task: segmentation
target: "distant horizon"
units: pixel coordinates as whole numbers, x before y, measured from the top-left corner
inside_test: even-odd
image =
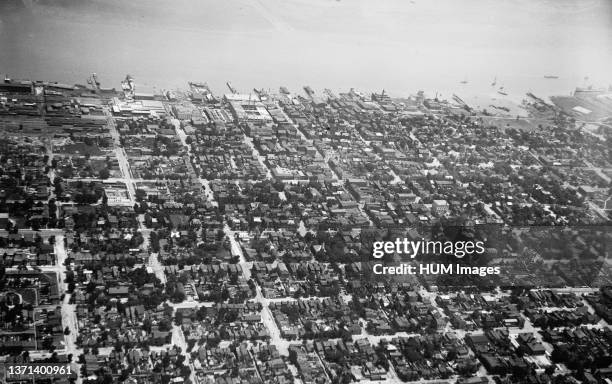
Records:
[[[484,95],[502,97],[497,92],[501,86],[509,98],[531,91],[539,96],[568,95],[577,87],[592,86],[606,88],[612,84],[612,3],[606,0],[564,1],[510,0],[493,4],[485,0],[389,1],[275,0],[195,1],[136,0],[128,2],[116,0],[56,1],[42,0],[27,8],[5,6],[0,15],[0,45],[4,51],[0,59],[0,70],[13,77],[81,83],[95,71],[105,87],[117,87],[126,74],[131,74],[141,88],[175,89],[186,86],[188,81],[206,82],[215,93],[225,92],[225,82],[230,81],[240,90],[286,87],[292,90],[308,85],[315,89],[385,91],[395,97],[405,97],[418,91],[449,98],[454,93],[467,97]],[[497,90],[490,86],[497,78]],[[547,74],[558,79],[546,79]]]

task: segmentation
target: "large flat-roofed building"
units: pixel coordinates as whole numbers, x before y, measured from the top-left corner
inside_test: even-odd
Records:
[[[117,98],[113,98],[112,110],[115,115],[129,116],[132,115],[153,115],[162,116],[166,115],[166,109],[161,101],[153,100],[124,101]]]
[[[126,185],[121,186],[117,186],[111,184],[105,185],[104,192],[107,198],[107,204],[110,206],[131,206],[132,202],[130,199],[129,194],[125,186]]]
[[[194,110],[193,108],[181,105],[174,105],[172,108],[175,115],[177,119],[182,120],[190,120],[193,114],[194,114]]]
[[[134,99],[137,100],[154,100],[156,97],[157,96],[153,93],[145,92],[135,92],[134,95]]]
[[[223,97],[229,102],[233,115],[240,121],[251,121],[270,122],[272,121],[272,117],[257,95],[247,94],[228,94]]]
[[[5,78],[4,82],[0,82],[0,92],[19,93],[27,94],[31,94],[33,89],[31,81],[17,81],[6,79]]]
[[[295,169],[290,169],[278,166],[271,168],[271,173],[274,179],[281,180],[307,180],[308,178],[303,171]]]
[[[447,213],[449,209],[448,201],[444,200],[434,200],[432,206],[432,211],[433,211],[438,215],[442,215]]]

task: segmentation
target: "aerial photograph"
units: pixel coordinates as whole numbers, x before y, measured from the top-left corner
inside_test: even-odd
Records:
[[[0,384],[612,384],[612,0],[0,0]]]

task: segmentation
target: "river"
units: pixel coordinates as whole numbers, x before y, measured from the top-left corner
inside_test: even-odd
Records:
[[[508,94],[522,96],[528,89],[539,95],[568,94],[575,86],[612,84],[612,2],[606,0],[297,0],[29,0],[26,7],[20,0],[0,0],[0,73],[16,78],[83,83],[90,73],[96,72],[104,87],[117,87],[127,73],[132,75],[140,89],[185,87],[188,81],[206,81],[215,92],[226,92],[225,82],[230,81],[240,91],[250,91],[253,87],[277,90],[281,84],[296,92],[308,84],[318,91],[329,88],[335,91],[345,91],[352,87],[365,91],[385,90],[392,95],[406,96],[420,89],[445,96],[455,92],[461,95],[495,94],[501,85]],[[544,75],[555,75],[559,79],[545,79]]]

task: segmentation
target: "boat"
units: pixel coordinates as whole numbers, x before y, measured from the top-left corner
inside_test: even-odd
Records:
[[[463,108],[469,112],[473,111],[472,110],[472,108],[462,99],[457,95],[455,94],[453,94],[452,99]]]
[[[96,73],[93,73],[91,76],[94,83],[99,90],[101,84],[98,79]]]
[[[207,83],[203,82],[188,82],[189,86],[192,88],[197,88],[204,89],[208,90],[209,88]]]
[[[177,100],[177,96],[175,92],[170,90],[165,93],[168,100],[171,101],[175,101]]]
[[[269,95],[264,88],[259,88],[261,89],[254,88],[253,91],[259,98],[262,101],[264,101],[268,99]]]
[[[467,84],[468,82],[469,81],[465,78],[465,79],[459,82],[462,84]]]
[[[453,94],[452,97],[458,104],[464,105],[466,104],[460,97],[455,94]]]
[[[121,83],[122,89],[126,98],[127,99],[131,101],[135,100],[134,99],[135,93],[135,85],[134,80],[131,75],[127,74],[125,79]]]
[[[93,89],[98,90],[100,89],[100,83],[97,77],[97,75],[96,73],[92,73],[90,77],[86,80],[88,85],[90,85]]]
[[[314,92],[310,86],[304,86],[303,88],[305,92],[309,97],[313,97],[314,93]]]
[[[601,93],[606,92],[605,88],[595,88],[591,85],[590,85],[586,87],[576,87],[574,94],[577,93]]]
[[[506,96],[509,95],[504,91],[504,87],[502,86],[501,86],[498,91],[499,94]]]
[[[495,87],[497,83],[497,78],[495,77],[493,82],[491,84],[492,87]]]
[[[552,75],[545,75],[544,78],[547,79],[558,79],[559,77],[560,76]]]
[[[229,81],[225,83],[227,84],[226,85],[232,94],[236,94],[238,93],[236,89],[232,86],[232,85]]]
[[[384,89],[383,89],[381,93],[377,93],[373,92],[371,95],[372,100],[380,103],[385,104],[391,103],[391,99]]]
[[[510,109],[508,107],[502,106],[498,106],[491,104],[490,103],[489,107],[507,112],[510,112]]]
[[[130,74],[127,74],[125,80],[121,82],[122,88],[125,91],[134,91],[135,86],[134,85],[134,81]]]

